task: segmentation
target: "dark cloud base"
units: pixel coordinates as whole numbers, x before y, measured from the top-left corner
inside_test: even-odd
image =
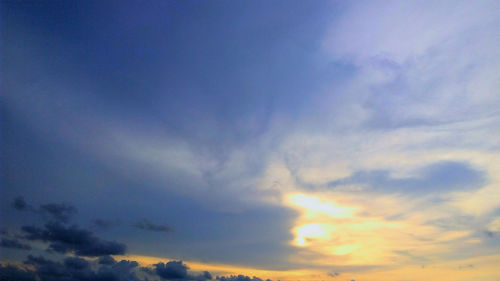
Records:
[[[82,228],[75,224],[70,224],[70,220],[77,211],[75,207],[69,204],[46,204],[36,208],[26,203],[22,197],[17,197],[11,206],[18,211],[32,211],[28,214],[39,215],[46,221],[42,226],[21,226],[22,234],[11,238],[7,231],[2,231],[1,247],[27,251],[32,250],[32,246],[26,243],[33,241],[42,242],[47,245],[46,252],[58,255],[56,260],[48,259],[42,255],[36,256],[28,254],[22,265],[0,264],[0,281],[142,281],[159,280],[186,281],[205,281],[214,279],[210,272],[206,271],[199,273],[190,272],[188,266],[181,261],[158,262],[151,267],[141,267],[138,262],[127,260],[116,261],[112,256],[126,254],[126,245],[120,242],[103,240],[90,230]],[[169,232],[171,227],[153,224],[146,218],[134,225],[134,227],[155,232]],[[259,278],[238,275],[236,276],[218,277],[214,278],[220,281],[263,281]]]
[[[32,241],[37,241],[37,240],[49,243],[49,249],[59,253],[65,253],[72,252],[77,255],[82,256],[87,256],[92,257],[106,255],[115,255],[124,254],[126,250],[125,244],[112,241],[103,240],[97,237],[90,231],[82,229],[75,225],[70,226],[66,226],[58,222],[48,222],[41,228],[33,226],[23,226],[22,229],[25,234],[26,232],[25,238]]]
[[[166,263],[161,262],[153,266],[155,268],[141,267],[137,261],[123,260],[118,262],[114,261],[105,264],[101,263],[101,258],[97,261],[91,261],[78,257],[67,257],[60,261],[55,261],[47,259],[41,256],[35,256],[29,255],[25,261],[23,262],[24,266],[5,265],[0,265],[0,281],[33,281],[37,280],[44,281],[148,281],[152,280],[191,281],[205,281],[214,279],[210,273],[206,271],[199,274],[190,273],[187,266],[181,261],[170,261]],[[216,277],[215,280],[222,281],[264,281],[257,277],[252,277],[241,275]]]

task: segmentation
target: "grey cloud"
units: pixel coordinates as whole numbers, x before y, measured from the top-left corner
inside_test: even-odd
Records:
[[[429,261],[428,258],[416,255],[411,252],[407,250],[395,250],[394,253],[404,257],[406,257],[410,259],[415,262],[421,263],[425,263]]]
[[[188,273],[188,267],[181,261],[170,261],[165,264],[161,262],[155,265],[155,273],[163,279],[168,280],[185,280],[202,281],[211,280],[212,276],[207,270],[202,273],[197,275]]]
[[[106,256],[101,256],[98,261],[99,264],[107,265],[111,265],[116,263],[116,260],[112,257],[108,255],[104,255]]]
[[[327,186],[335,188],[346,185],[357,184],[363,185],[370,190],[379,191],[415,193],[420,193],[424,192],[437,193],[455,190],[470,190],[478,188],[484,185],[487,179],[486,174],[467,163],[452,161],[444,161],[431,164],[419,170],[419,176],[402,178],[395,178],[390,175],[390,171],[384,170],[359,171],[348,177],[330,182]]]
[[[26,239],[33,240],[38,240],[50,243],[49,249],[61,253],[73,252],[77,255],[82,256],[96,256],[120,254],[124,254],[126,250],[125,244],[120,243],[113,241],[106,241],[97,237],[91,232],[87,230],[78,228],[75,224],[67,227],[59,222],[48,222],[42,228],[31,226],[23,226],[22,229],[26,234]]]
[[[155,265],[155,270],[157,274],[161,277],[165,279],[186,279],[188,275],[187,273],[188,267],[181,262],[183,261],[170,261],[165,264],[163,263],[159,263]]]
[[[12,207],[20,211],[30,211],[39,214],[43,216],[47,216],[51,219],[66,223],[70,221],[70,220],[77,212],[77,208],[71,204],[65,203],[53,203],[45,204],[41,205],[38,209],[33,206],[29,204],[25,201],[24,197],[19,196],[12,202]]]
[[[6,248],[16,249],[23,250],[30,250],[32,249],[30,245],[19,242],[17,239],[10,239],[2,238],[0,242],[0,246]]]
[[[77,213],[77,209],[73,206],[65,203],[52,203],[50,204],[41,205],[40,208],[40,212],[43,214],[48,214],[55,219],[62,222],[68,222],[71,218],[71,217]]]
[[[35,256],[29,255],[23,263],[29,267],[29,269],[16,266],[5,266],[0,265],[0,281],[32,281],[36,280],[41,281],[146,281],[150,280],[144,274],[156,280],[199,281],[204,281],[212,279],[212,275],[209,272],[205,271],[200,274],[193,274],[188,271],[188,267],[181,261],[170,261],[166,263],[161,262],[155,265],[154,269],[146,267],[140,267],[136,261],[124,260],[110,264],[102,264],[99,262],[89,261],[79,257],[67,257],[60,261],[53,261],[41,256]],[[242,275],[235,275],[233,276],[224,276],[215,278],[219,281],[262,281],[263,279],[256,277],[250,277]],[[272,281],[268,279],[265,281]]]
[[[99,219],[100,218],[92,220],[91,224],[91,228],[96,229],[107,229],[113,226],[120,224],[120,221],[118,220],[111,220]]]
[[[232,275],[230,276],[225,276],[219,277],[219,275],[216,279],[220,281],[263,281],[262,279],[254,276],[255,277],[250,278],[249,276],[241,275]],[[269,279],[265,280],[268,281],[269,281]]]
[[[24,269],[14,266],[10,265],[4,266],[0,264],[0,281],[35,281],[35,275],[33,271]]]
[[[139,281],[143,280],[145,281],[148,279],[142,279],[138,277],[134,271],[139,265],[136,261],[123,260],[117,263],[116,263],[111,266],[104,266],[100,267],[96,275],[96,280],[103,281],[110,281],[114,280],[119,281]]]
[[[18,210],[26,210],[29,206],[25,201],[23,197],[21,196],[20,196],[16,198],[12,204],[13,208],[17,209]]]
[[[135,223],[133,226],[134,227],[145,230],[157,232],[168,232],[172,231],[171,227],[170,227],[166,225],[160,225],[152,223],[148,220],[144,218],[144,219],[141,220]]]
[[[35,257],[30,255],[24,263],[32,266],[36,269],[31,273],[38,277],[41,281],[125,281],[142,281],[147,279],[140,279],[133,270],[138,266],[138,262],[123,260],[110,266],[106,265],[101,265],[95,272],[92,268],[91,263],[84,259],[77,257],[69,257],[63,260],[63,262],[56,262],[40,257]],[[20,281],[24,279],[13,279],[9,281]]]
[[[495,232],[494,232],[487,230],[483,232],[485,233],[484,234],[489,238],[493,238],[495,236]]]

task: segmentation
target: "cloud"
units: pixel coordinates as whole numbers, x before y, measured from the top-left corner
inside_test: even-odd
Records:
[[[135,223],[133,226],[134,227],[145,230],[157,232],[168,232],[172,231],[171,227],[170,227],[166,225],[159,225],[151,223],[150,221],[144,218],[144,219],[141,220]]]
[[[93,229],[99,229],[104,230],[116,225],[118,225],[121,223],[120,220],[111,220],[99,219],[99,218],[91,221],[91,226],[89,226]]]
[[[41,205],[38,209],[27,203],[22,196],[18,196],[20,197],[16,197],[12,204],[12,207],[19,211],[23,211],[27,210],[35,213],[40,214],[43,216],[47,216],[52,219],[65,223],[69,222],[72,217],[77,213],[77,208],[71,204],[65,203],[53,203],[45,204]]]
[[[98,256],[109,255],[124,254],[126,250],[125,244],[112,241],[106,241],[97,237],[91,232],[87,230],[79,228],[75,225],[70,226],[66,226],[58,222],[48,222],[42,228],[31,226],[23,226],[22,229],[26,234],[26,239],[33,240],[38,240],[51,243],[49,245],[49,249],[61,253],[73,252],[77,255],[82,256]]]
[[[9,248],[23,250],[31,250],[31,246],[30,245],[19,242],[17,239],[10,239],[2,238],[0,242],[0,246],[5,248]]]
[[[334,272],[326,274],[331,277],[336,277],[340,275],[341,274],[337,272]]]
[[[183,261],[170,261],[165,264],[163,263],[159,263],[155,265],[155,270],[157,274],[161,277],[165,279],[185,279],[188,275],[187,273],[188,267],[181,262]]]
[[[140,265],[135,261],[123,260],[119,262],[107,267],[100,267],[96,277],[97,280],[118,280],[131,281],[148,280],[146,279],[139,278],[133,270]]]
[[[57,220],[65,223],[69,221],[73,215],[77,213],[77,209],[73,206],[65,203],[52,203],[50,204],[41,205],[40,208],[40,212],[43,214],[48,214],[52,217]]]
[[[37,210],[26,203],[22,197],[17,197],[13,204],[14,208],[21,210],[30,209],[37,214],[48,215],[52,220],[48,221],[43,227],[31,226],[24,226],[21,228],[25,235],[24,238],[34,241],[41,241],[50,243],[48,249],[60,253],[72,252],[77,255],[82,256],[96,256],[124,254],[126,250],[125,244],[112,241],[103,240],[94,235],[90,230],[83,229],[74,224],[70,226],[66,225],[72,217],[77,213],[77,209],[73,205],[65,203],[55,203],[43,204]],[[2,246],[7,247],[16,247],[19,249],[28,249],[29,245],[25,245],[13,240],[8,240],[2,239]],[[96,219],[93,223],[103,226],[107,224],[106,221]]]
[[[36,281],[35,274],[33,271],[20,268],[19,267],[10,265],[4,266],[0,264],[0,280],[5,281]]]
[[[13,208],[17,209],[18,210],[26,210],[29,206],[25,201],[23,197],[22,196],[18,196],[20,197],[15,198],[14,202],[12,204]]]
[[[212,275],[207,271],[202,272],[204,273],[198,274],[188,274],[188,267],[181,261],[170,261],[166,263],[161,262],[154,265],[155,267],[155,273],[163,279],[170,280],[189,280],[204,281],[212,279]]]
[[[173,136],[163,136],[162,133],[145,135],[143,131],[180,131],[179,142],[183,143],[187,137],[200,147],[199,151],[223,151],[224,156],[231,153],[231,141],[224,141],[240,134],[246,137],[268,126],[266,118],[250,118],[242,108],[265,108],[265,103],[242,102],[239,93],[244,92],[249,97],[258,92],[267,99],[267,94],[284,90],[278,81],[293,81],[294,79],[273,79],[293,77],[268,75],[269,72],[255,71],[262,68],[257,64],[244,72],[251,76],[243,80],[250,85],[242,85],[237,77],[223,80],[229,83],[218,83],[213,77],[179,76],[184,70],[186,73],[217,73],[217,71],[198,71],[212,68],[206,59],[214,48],[205,48],[204,44],[168,45],[165,53],[180,58],[181,72],[176,65],[165,72],[172,73],[175,86],[167,89],[155,88],[155,82],[147,79],[152,75],[146,71],[150,63],[167,61],[161,57],[122,60],[131,54],[155,55],[157,44],[149,44],[154,49],[144,52],[138,46],[145,46],[148,38],[136,40],[125,32],[112,32],[112,28],[102,34],[119,34],[130,39],[128,52],[114,52],[118,48],[105,36],[105,41],[92,41],[94,36],[102,36],[92,30],[100,30],[99,25],[107,26],[103,17],[90,21],[90,26],[81,24],[82,19],[78,14],[63,29],[59,25],[42,24],[40,13],[9,13],[9,15],[24,15],[19,19],[19,30],[11,30],[9,34],[20,34],[8,42],[11,65],[17,64],[24,67],[14,67],[9,71],[9,86],[16,95],[9,96],[7,124],[10,144],[6,164],[13,172],[6,175],[13,185],[28,190],[36,188],[38,194],[45,195],[50,186],[63,186],[61,182],[79,185],[87,192],[74,192],[73,189],[62,188],[54,192],[54,196],[83,196],[82,200],[95,200],[99,201],[88,208],[97,213],[113,209],[128,215],[133,212],[136,218],[147,217],[157,223],[160,216],[167,214],[166,222],[171,223],[180,234],[172,238],[172,243],[162,243],[161,239],[150,241],[137,236],[132,238],[139,249],[153,248],[148,254],[165,253],[165,248],[172,255],[218,261],[222,260],[238,264],[260,262],[266,266],[277,266],[268,262],[271,255],[290,264],[292,253],[274,248],[276,245],[287,245],[292,224],[266,210],[261,218],[255,219],[252,213],[249,215],[219,215],[194,208],[179,200],[179,205],[188,206],[180,210],[176,205],[159,204],[153,199],[172,196],[163,196],[165,191],[173,194],[193,190],[209,190],[201,195],[207,206],[215,207],[227,205],[214,203],[215,194],[225,194],[224,189],[231,190],[231,195],[225,198],[237,198],[238,200],[225,200],[227,204],[238,205],[244,191],[260,188],[258,172],[250,173],[252,164],[257,167],[268,167],[265,153],[256,153],[252,148],[262,146],[263,151],[273,146],[266,142],[250,142],[249,147],[238,146],[235,161],[216,160],[215,168],[209,168],[212,155],[207,156],[210,161],[204,161],[203,154],[186,148],[186,153],[176,153],[177,145],[174,148],[166,141]],[[490,81],[498,81],[495,72],[481,66],[492,67],[497,60],[497,51],[491,52],[492,46],[498,50],[498,37],[475,31],[495,31],[488,23],[481,28],[464,28],[469,23],[483,18],[484,13],[477,13],[476,5],[490,1],[465,5],[464,2],[456,5],[437,5],[436,9],[425,3],[379,3],[345,4],[335,14],[330,45],[336,59],[352,55],[360,60],[344,60],[346,68],[353,68],[353,88],[326,90],[340,106],[325,101],[322,96],[317,100],[328,109],[324,111],[347,120],[355,119],[359,111],[367,111],[373,115],[372,127],[391,130],[398,126],[413,124],[435,124],[451,119],[469,118],[471,110],[483,112],[483,106],[476,99],[499,96],[487,94],[498,88]],[[373,134],[359,134],[360,143],[346,141],[345,145],[336,140],[342,136],[330,135],[328,114],[318,113],[320,122],[302,122],[318,128],[323,142],[335,144],[326,149],[317,145],[307,135],[299,141],[311,148],[305,154],[324,154],[331,162],[338,161],[337,154],[348,154],[346,165],[354,172],[351,177],[345,175],[325,179],[322,184],[343,176],[345,180],[379,190],[416,194],[412,190],[421,190],[420,185],[439,187],[439,183],[432,182],[432,172],[422,171],[422,174],[397,177],[387,165],[398,165],[420,153],[430,159],[438,156],[418,138],[416,130],[406,135],[396,135],[385,132],[379,139],[385,146],[377,146]],[[456,130],[450,133],[453,139],[439,138],[448,128],[441,127],[428,133],[437,136],[440,147],[445,147],[448,159],[456,156],[450,147],[466,144],[474,150],[478,147],[498,147],[497,126],[486,125],[490,128],[486,132],[459,128],[461,137],[456,137]],[[129,126],[131,135],[121,134],[126,143],[136,135],[144,136],[145,141],[122,151],[118,148],[121,137],[114,137],[115,127]],[[452,182],[438,190],[467,190],[458,177],[463,169],[450,169],[448,174]],[[288,104],[307,104],[302,102],[311,99],[308,88],[299,100],[297,94],[281,91]],[[80,53],[77,45],[94,42],[96,47],[78,69]],[[39,22],[41,40],[31,39],[29,31],[33,31],[30,24],[23,31],[21,22]],[[39,47],[52,46],[50,39],[58,34],[73,34],[71,40],[59,40],[67,43],[48,48]],[[166,187],[154,196],[141,196],[146,204],[138,203],[136,195],[150,194],[151,186]],[[184,175],[177,170],[187,171],[187,179],[191,174],[200,175],[200,181],[183,181]],[[57,65],[49,64],[53,57],[58,57],[59,48],[67,51]],[[193,21],[188,21],[191,30],[197,30],[198,18],[207,21],[196,13]],[[408,216],[420,215],[423,209],[433,217],[426,203]],[[421,150],[411,154],[405,149],[409,143],[419,145]],[[145,124],[141,131],[130,127],[130,119]],[[300,76],[304,72],[301,64],[288,68]],[[190,218],[202,218],[199,226],[189,226]],[[241,184],[238,167],[250,179]],[[240,57],[240,53],[259,54],[254,52],[240,52],[247,49],[229,48]],[[60,147],[71,147],[75,155],[62,153]],[[199,38],[179,29],[182,38]],[[74,14],[57,8],[63,19]],[[402,211],[382,204],[379,210]],[[484,196],[497,205],[495,193]],[[137,166],[129,165],[135,158],[144,159]],[[217,106],[210,107],[211,93],[219,93],[213,97]],[[489,201],[472,200],[477,205],[486,206]],[[87,159],[89,169],[84,164],[66,165]],[[191,46],[202,46],[202,52],[192,52]],[[288,61],[288,57],[270,55],[279,61]],[[219,60],[226,70],[227,62],[234,63],[232,59]],[[154,93],[169,93],[168,97],[155,98]],[[118,194],[111,205],[106,195]],[[21,132],[19,124],[25,122],[26,131],[32,135]],[[277,85],[270,87],[261,82],[268,79]],[[348,203],[361,205],[363,201],[357,198]],[[202,54],[191,61],[185,59],[196,53]],[[329,174],[321,164],[318,174]],[[268,99],[277,104],[281,103],[274,95]],[[45,166],[46,158],[58,160]],[[296,44],[280,44],[294,50]],[[235,88],[224,89],[226,84],[239,85]],[[498,103],[486,102],[492,108],[498,108]],[[269,116],[280,116],[280,113],[270,110]],[[489,38],[497,41],[484,43],[481,38]],[[136,74],[145,79],[121,79],[125,77],[137,77]],[[99,13],[83,13],[108,16],[105,10]],[[351,230],[353,235],[370,231]],[[299,111],[307,113],[317,111],[313,108]],[[100,180],[100,174],[105,174],[109,181]],[[350,74],[339,71],[339,75],[350,78]],[[147,144],[158,144],[158,149],[149,149],[152,146]],[[33,44],[20,44],[28,38]],[[182,50],[183,56],[177,56],[175,50]],[[315,61],[329,61],[321,57],[316,57]],[[409,204],[406,201],[398,201],[403,207]],[[264,36],[274,38],[273,34],[265,32]],[[297,147],[287,147],[289,151],[297,151]],[[372,200],[372,196],[363,194],[366,200]],[[260,85],[259,88],[246,88],[245,86]],[[153,93],[145,98],[139,93]],[[29,145],[15,140],[29,140]],[[213,149],[207,142],[223,149]],[[97,81],[93,86],[84,81]],[[138,26],[152,27],[155,25],[139,24]],[[282,182],[282,190],[290,186]],[[50,147],[45,154],[41,151],[45,147]],[[308,168],[308,163],[303,161],[300,164]],[[296,34],[295,32],[280,32],[281,34]],[[62,76],[77,77],[77,81]],[[196,242],[200,247],[188,247]],[[262,193],[254,192],[260,200]],[[159,82],[162,85],[173,85],[167,82]],[[239,73],[231,66],[231,73]],[[254,71],[264,79],[252,75]],[[35,151],[31,156],[27,147]],[[280,63],[269,63],[269,65],[280,66]],[[339,86],[350,82],[339,81]],[[391,241],[393,236],[380,241]],[[454,210],[446,210],[448,213],[458,213]],[[247,64],[238,65],[244,70]],[[135,186],[151,185],[137,189]],[[346,96],[339,95],[339,92],[346,92]],[[131,186],[123,187],[123,181]],[[157,217],[150,217],[148,213],[155,214]],[[156,127],[154,120],[162,125]],[[462,114],[454,109],[463,109]],[[451,41],[451,45],[440,45]],[[460,52],[449,52],[452,48]],[[116,97],[126,100],[118,102]],[[101,165],[112,169],[101,169]],[[103,184],[111,188],[100,188]],[[213,110],[206,110],[206,104]],[[242,116],[234,121],[234,116]],[[73,144],[83,144],[74,148]],[[493,159],[489,163],[499,163]],[[307,261],[314,263],[313,257]],[[273,48],[254,48],[268,50]],[[131,84],[124,85],[121,80]],[[231,247],[226,244],[230,239]],[[493,8],[487,11],[499,11]],[[135,153],[145,157],[136,157]]]
[[[483,186],[486,182],[485,174],[481,171],[464,162],[445,161],[443,162],[437,162],[426,166],[420,169],[417,176],[395,178],[390,175],[390,171],[386,170],[381,170],[359,171],[348,177],[330,182],[327,186],[335,188],[347,185],[363,185],[369,190],[391,192],[395,192],[415,194],[448,192],[458,190],[472,190]]]
[[[107,265],[111,265],[116,263],[116,260],[112,257],[108,255],[104,255],[106,256],[101,256],[98,261],[99,264]]]
[[[222,281],[263,281],[263,280],[255,276],[251,278],[249,276],[241,275],[233,275],[229,276],[225,276],[219,277],[219,276],[215,279]]]
[[[166,263],[161,262],[155,265],[154,269],[147,267],[141,267],[138,262],[129,260],[122,260],[118,262],[102,264],[99,259],[98,261],[87,260],[79,257],[66,257],[59,261],[50,260],[42,256],[37,256],[29,255],[23,263],[29,268],[23,268],[19,266],[4,266],[0,265],[0,280],[5,281],[30,281],[34,280],[45,281],[147,281],[150,276],[153,280],[202,281],[212,280],[212,275],[207,271],[197,274],[188,272],[188,267],[181,261],[170,261]],[[216,277],[218,281],[263,281],[260,278],[241,275]]]
[[[95,271],[90,262],[84,259],[77,257],[67,257],[61,262],[56,262],[48,260],[43,257],[35,257],[30,255],[24,263],[32,266],[36,269],[30,273],[39,277],[41,281],[106,281],[110,280],[117,281],[135,281],[146,280],[138,277],[134,271],[135,268],[138,267],[138,263],[134,261],[123,260],[117,263],[110,265],[99,265]],[[10,281],[20,281],[23,279],[13,279]]]

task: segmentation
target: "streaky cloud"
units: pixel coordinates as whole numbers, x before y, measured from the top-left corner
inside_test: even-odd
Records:
[[[347,185],[363,185],[367,190],[381,192],[392,192],[410,194],[440,193],[452,191],[465,190],[473,190],[482,187],[487,181],[486,174],[482,171],[465,162],[444,161],[430,164],[418,170],[418,176],[402,177],[393,177],[390,170],[379,170],[357,171],[351,176],[333,181],[327,184],[328,187],[335,188]]]

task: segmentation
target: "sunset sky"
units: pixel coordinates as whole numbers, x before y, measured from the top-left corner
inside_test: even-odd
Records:
[[[0,201],[0,281],[165,281],[256,281],[269,279],[277,281],[500,281],[500,1],[240,1],[157,1],[135,0],[74,1],[2,0],[1,4]]]

